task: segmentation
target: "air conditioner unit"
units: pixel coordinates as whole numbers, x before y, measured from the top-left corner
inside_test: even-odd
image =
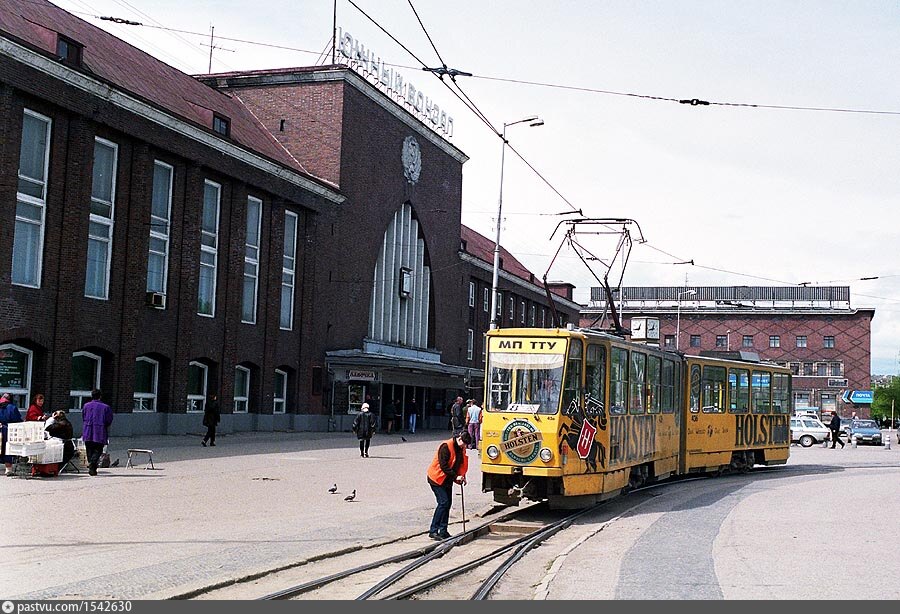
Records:
[[[154,292],[146,292],[146,301],[148,305],[153,307],[161,309],[165,308],[166,299],[166,295],[162,293]]]

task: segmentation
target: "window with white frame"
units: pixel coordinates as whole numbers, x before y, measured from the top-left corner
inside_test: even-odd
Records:
[[[281,370],[275,369],[274,390],[273,413],[278,414],[284,414],[286,411],[287,385],[288,376],[286,372]]]
[[[89,352],[81,351],[73,353],[70,392],[70,409],[80,411],[85,403],[90,402],[92,390],[99,388],[102,362],[101,357]]]
[[[776,348],[780,347],[780,336],[778,335],[770,335],[769,338],[769,347],[772,348]]]
[[[234,413],[248,413],[248,404],[250,384],[250,371],[247,367],[236,366],[235,370],[234,385]]]
[[[242,322],[252,324],[256,322],[260,243],[262,212],[262,201],[251,196],[247,203],[245,252],[244,257],[244,270],[242,294]]]
[[[470,328],[471,329],[467,329],[467,359],[471,361],[473,357],[474,351],[474,330]]]
[[[509,319],[510,323],[515,323],[515,297],[511,295],[509,298]]]
[[[834,348],[835,346],[835,337],[833,336],[824,336],[823,339],[823,347],[826,348]]]
[[[147,271],[147,292],[166,293],[168,264],[173,175],[173,167],[157,160],[154,164],[154,170],[151,203],[148,264]]]
[[[536,307],[533,303],[531,306],[530,315],[530,327],[534,327],[536,323]]]
[[[85,276],[85,296],[104,300],[108,299],[114,219],[114,208],[118,145],[96,136],[94,144],[94,154],[92,176],[92,189],[89,222],[89,233],[87,251],[87,264]]]
[[[800,348],[804,348],[807,347],[807,336],[803,335],[798,335],[800,336],[796,336],[796,347]]]
[[[133,412],[153,412],[157,411],[158,381],[158,372],[159,362],[143,356],[137,358],[135,364],[135,373],[133,399]]]
[[[296,243],[298,223],[298,215],[290,211],[285,211],[282,278],[281,293],[280,328],[284,330],[291,330],[293,322],[296,257]]]
[[[524,300],[520,301],[520,308],[519,312],[520,316],[520,323],[524,325],[526,322],[526,304]]]
[[[502,319],[503,297],[503,293],[497,290],[496,297],[497,309],[496,316],[498,321]]]
[[[490,309],[490,289],[486,287],[483,290],[483,311],[487,313]]]
[[[468,306],[474,308],[475,306],[475,302],[476,286],[475,282],[471,281],[469,283],[469,289]]]
[[[205,179],[201,224],[201,238],[200,269],[198,291],[198,314],[204,316],[215,317],[215,307],[217,271],[218,233],[220,208],[221,186],[214,182]]]
[[[0,394],[9,393],[13,401],[24,415],[31,397],[30,392],[33,352],[23,347],[12,344],[0,345]]]
[[[207,395],[208,373],[208,367],[200,362],[193,361],[189,363],[187,378],[187,412],[203,412],[205,409],[205,404]]]
[[[23,120],[18,175],[16,210],[12,260],[11,280],[13,284],[39,288],[41,281],[42,254],[47,193],[47,181],[51,124],[51,119],[25,109]]]

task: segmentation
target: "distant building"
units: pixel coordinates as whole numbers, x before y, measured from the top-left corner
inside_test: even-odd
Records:
[[[870,405],[857,406],[841,398],[847,392],[871,390],[871,322],[876,310],[868,308],[851,308],[849,287],[786,287],[714,286],[710,287],[624,287],[615,299],[624,327],[628,329],[632,317],[645,316],[658,318],[660,323],[659,343],[662,347],[691,354],[754,352],[762,359],[789,366],[793,373],[793,399],[795,408],[815,407],[826,413],[836,410],[843,415],[855,410],[861,416],[869,416]],[[581,310],[581,326],[606,328],[610,322],[605,297],[600,288],[592,288],[590,305]]]

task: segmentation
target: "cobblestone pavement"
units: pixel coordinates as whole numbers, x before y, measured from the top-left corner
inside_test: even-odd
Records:
[[[112,439],[110,457],[120,461],[119,467],[100,470],[99,476],[69,473],[52,478],[4,478],[0,485],[0,506],[19,522],[7,523],[0,535],[0,551],[13,573],[0,576],[0,597],[15,599],[80,598],[161,599],[184,594],[199,588],[301,561],[312,556],[427,530],[435,504],[424,474],[439,442],[449,437],[449,433],[420,431],[415,434],[377,434],[372,440],[369,458],[360,458],[356,438],[351,433],[248,433],[218,437],[216,448],[200,447],[200,436],[156,436]],[[470,452],[469,484],[465,493],[467,517],[490,505],[490,496],[480,492],[480,463],[476,452]],[[132,447],[153,449],[154,470],[146,469],[145,457],[135,459],[137,468],[126,468],[126,449]],[[462,520],[458,487],[451,514],[451,522]],[[350,503],[343,498],[355,488],[358,496]],[[327,493],[336,482],[338,494]]]

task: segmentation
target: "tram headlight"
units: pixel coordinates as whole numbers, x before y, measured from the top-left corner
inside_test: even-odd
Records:
[[[552,450],[548,448],[541,448],[539,455],[541,460],[546,463],[550,462],[552,460],[553,456]]]
[[[489,445],[486,450],[486,453],[489,459],[495,460],[500,456],[500,452],[497,446],[493,445]]]

